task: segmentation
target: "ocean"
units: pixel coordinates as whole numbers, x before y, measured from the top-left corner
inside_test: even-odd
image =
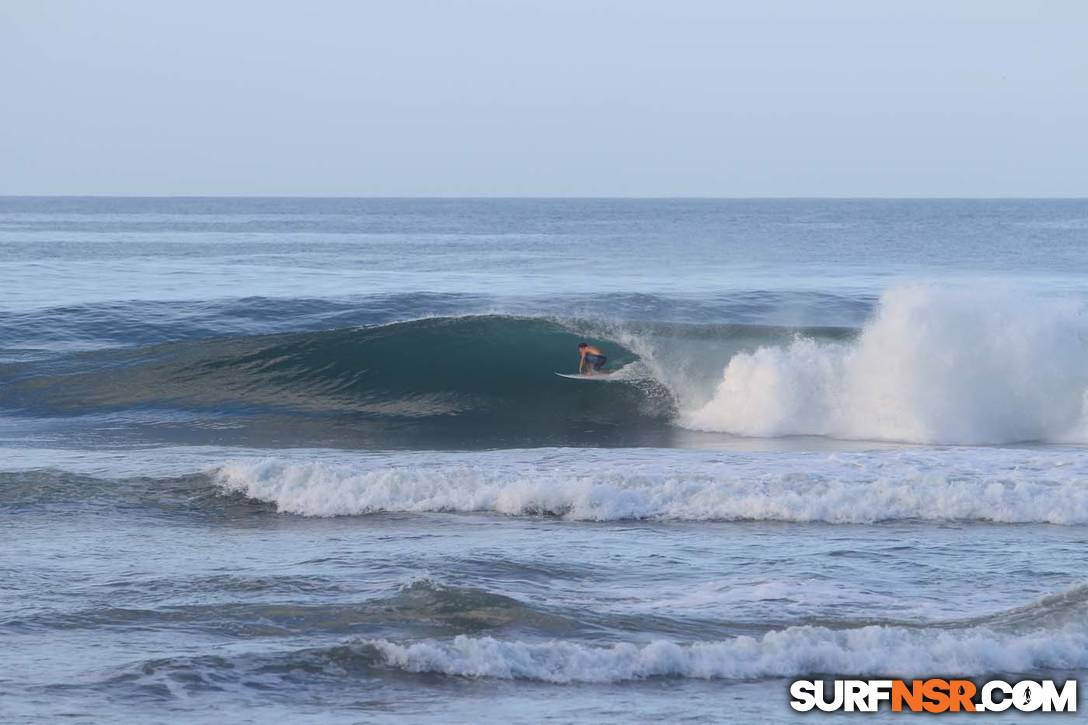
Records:
[[[946,676],[1067,679],[1088,677],[1088,313],[1088,200],[847,200],[0,198],[0,718],[11,723],[96,722],[794,722],[787,688],[794,678]],[[580,340],[602,348],[613,377],[590,382],[555,376],[577,371]]]

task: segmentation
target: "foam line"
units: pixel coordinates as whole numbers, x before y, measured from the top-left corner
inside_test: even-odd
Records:
[[[781,455],[736,454],[711,458],[681,455],[649,463],[631,454],[633,459],[589,460],[574,454],[562,457],[486,454],[431,458],[407,455],[391,461],[361,461],[357,464],[296,461],[274,458],[232,461],[213,470],[213,478],[224,491],[275,504],[281,512],[313,516],[361,515],[383,512],[486,512],[516,516],[549,515],[575,520],[604,521],[630,519],[695,520],[760,520],[857,524],[891,520],[969,520],[1014,523],[1088,524],[1088,463],[1075,454],[1032,454],[983,450],[955,455],[950,450],[904,455],[894,453]]]
[[[461,635],[450,641],[426,640],[405,645],[381,639],[367,641],[386,665],[410,672],[429,672],[476,678],[524,679],[553,683],[611,683],[657,677],[712,679],[742,679],[786,677],[825,673],[906,676],[930,673],[971,676],[999,672],[1023,673],[1044,669],[1068,669],[1088,667],[1088,636],[1082,631],[1067,630],[1006,636],[983,628],[959,632],[874,626],[845,630],[805,626],[770,632],[759,638],[743,636],[727,641],[681,644],[661,640],[642,645],[623,643],[607,646],[593,646],[563,641],[531,643]]]

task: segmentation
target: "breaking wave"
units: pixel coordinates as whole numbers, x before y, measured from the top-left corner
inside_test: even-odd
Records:
[[[606,646],[590,646],[567,641],[531,643],[461,635],[450,641],[426,641],[402,644],[377,639],[366,643],[380,654],[382,663],[402,670],[478,678],[524,679],[555,683],[611,683],[657,677],[713,679],[757,679],[818,674],[915,675],[920,672],[936,672],[959,675],[977,675],[1000,672],[1023,673],[1053,669],[1074,669],[1088,667],[1088,633],[1074,629],[1017,635],[1000,634],[984,629],[955,632],[876,626],[845,630],[805,626],[770,632],[760,638],[741,636],[728,641],[685,644],[659,640],[641,646],[629,643]]]
[[[747,520],[860,524],[894,520],[960,520],[1077,525],[1088,523],[1088,461],[1073,451],[1049,454],[985,449],[974,456],[971,449],[911,453],[819,454],[722,454],[653,459],[633,452],[622,458],[579,455],[561,448],[542,451],[506,451],[489,454],[449,454],[439,457],[412,455],[354,463],[309,462],[271,458],[233,461],[215,468],[211,477],[223,491],[274,505],[280,512],[311,516],[361,515],[386,512],[483,512],[517,516],[545,515],[585,521],[636,519],[685,520]]]
[[[1085,406],[1088,387],[1088,321],[1080,301],[1043,298],[992,291],[936,290],[926,286],[889,290],[856,340],[835,344],[801,336],[785,347],[764,346],[732,357],[710,401],[685,410],[679,420],[687,427],[751,436],[816,435],[859,439],[951,444],[995,444],[1029,441],[1061,442],[1085,440]]]
[[[1088,586],[1081,585],[1023,606],[968,620],[909,625],[890,624],[839,628],[805,625],[772,630],[760,636],[741,635],[727,640],[685,643],[663,640],[642,644],[591,645],[566,641],[529,642],[505,641],[489,636],[458,636],[453,639],[398,643],[382,639],[366,641],[387,666],[411,672],[430,672],[474,678],[526,679],[554,683],[610,683],[658,677],[740,680],[815,675],[915,676],[921,671],[963,676],[1082,669],[1088,666],[1088,632],[1084,627],[1085,606],[1088,601]]]
[[[1065,443],[1087,441],[1088,323],[1081,301],[990,290],[942,290],[913,286],[887,291],[861,329],[558,319],[493,315],[442,317],[323,331],[179,341],[142,347],[78,353],[57,359],[0,365],[0,408],[37,416],[110,415],[133,419],[146,411],[174,411],[178,428],[239,437],[244,444],[335,445],[345,447],[472,447],[538,445],[676,445],[684,439],[680,428],[744,437],[825,436],[830,438],[961,445],[1031,442]],[[575,345],[582,338],[606,348],[612,369],[623,368],[612,384],[587,385],[555,377],[555,371],[573,371],[577,361]]]
[[[955,676],[1016,675],[1076,671],[1088,667],[1088,632],[1084,627],[1086,587],[1079,586],[1020,607],[973,620],[962,621],[836,627],[801,625],[717,640],[677,641],[663,638],[640,642],[602,642],[548,639],[518,640],[487,634],[408,640],[363,637],[326,647],[215,656],[166,658],[135,663],[112,677],[112,684],[169,682],[192,691],[221,687],[232,680],[244,686],[266,687],[274,684],[268,676],[289,678],[300,670],[313,680],[358,684],[359,678],[382,676],[383,669],[469,678],[524,680],[555,684],[624,682],[658,678],[741,680],[788,678],[809,675],[910,676],[932,672]]]

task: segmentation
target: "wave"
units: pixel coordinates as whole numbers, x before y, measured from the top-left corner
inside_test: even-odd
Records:
[[[19,414],[60,419],[82,416],[110,417],[98,430],[115,430],[128,441],[170,434],[188,440],[265,446],[422,447],[583,444],[614,445],[670,445],[678,400],[638,353],[609,335],[605,326],[585,321],[495,315],[438,317],[358,328],[185,341],[136,348],[82,353],[48,361],[0,366],[0,407]],[[677,323],[641,323],[623,328],[635,336],[661,337],[675,351],[691,348],[713,351],[706,372],[713,375],[737,346],[788,338],[789,329],[738,325],[699,326]],[[622,384],[588,386],[555,377],[554,372],[577,369],[577,343],[583,339],[606,348],[611,369],[623,368]],[[159,414],[161,422],[153,428],[143,424],[149,414]]]
[[[321,648],[249,655],[180,657],[139,662],[123,669],[106,684],[143,686],[166,678],[190,691],[219,690],[231,683],[264,688],[275,685],[277,675],[286,679],[301,670],[311,682],[359,682],[360,678],[381,676],[382,669],[477,679],[523,680],[560,685],[583,683],[616,683],[665,678],[737,681],[818,676],[910,677],[935,672],[947,676],[1030,675],[1083,670],[1088,667],[1088,634],[1076,629],[1053,630],[1017,635],[982,629],[953,632],[878,626],[844,630],[805,626],[770,632],[760,637],[741,636],[731,640],[684,643],[667,640],[596,645],[566,640],[536,641],[507,640],[488,636],[458,635],[451,640],[431,639],[403,642],[377,638]]]
[[[0,509],[12,511],[47,507],[102,507],[158,515],[165,512],[204,519],[231,519],[282,513],[316,517],[436,512],[558,517],[574,521],[660,520],[665,521],[770,521],[857,524],[909,520],[1088,525],[1088,457],[1071,448],[1029,449],[942,447],[827,452],[778,450],[762,452],[643,449],[539,448],[486,451],[417,451],[352,453],[334,450],[285,452],[271,458],[254,451],[246,458],[222,458],[230,451],[177,449],[150,460],[138,450],[70,454],[50,449],[45,454],[14,454],[6,465],[18,470],[0,471]]]
[[[460,314],[487,308],[492,302],[478,296],[432,293],[370,295],[363,299],[284,298],[254,297],[209,301],[120,300],[45,308],[0,312],[0,337],[5,347],[49,352],[153,345],[188,340],[221,338],[226,336],[265,335],[348,327],[386,324],[407,319]]]
[[[116,411],[178,410],[216,418],[219,431],[232,426],[258,434],[289,434],[298,442],[354,441],[356,445],[402,445],[422,439],[461,441],[574,439],[583,431],[605,435],[649,427],[663,428],[675,412],[667,392],[651,379],[634,376],[624,385],[583,387],[554,376],[555,371],[576,369],[579,334],[549,320],[495,316],[427,319],[361,328],[195,341],[78,355],[46,365],[8,365],[0,373],[0,406],[26,414],[51,416],[102,415]],[[608,345],[613,366],[635,362],[635,356],[620,346]]]
[[[143,661],[122,668],[108,683],[143,685],[166,678],[193,691],[232,684],[268,687],[268,676],[290,677],[301,669],[310,680],[357,685],[361,677],[381,677],[384,670],[473,678],[524,680],[560,685],[578,683],[613,683],[662,678],[738,681],[814,676],[916,676],[927,673],[958,676],[1017,675],[1078,671],[1088,669],[1088,631],[1084,628],[1085,586],[1043,598],[1027,606],[970,621],[833,627],[801,625],[717,640],[678,641],[670,639],[610,642],[568,639],[511,639],[485,634],[397,641],[386,638],[360,638],[329,646],[277,651],[235,652],[225,656],[181,657]],[[480,595],[489,611],[497,605],[503,615],[488,626],[503,626],[508,610],[525,608],[513,600],[468,590],[455,592],[455,610],[460,597],[469,597],[469,607],[475,608]],[[422,588],[429,613],[439,591],[428,586]]]
[[[26,616],[0,616],[0,626],[25,631],[110,627],[195,629],[233,636],[291,636],[317,633],[346,635],[372,632],[377,628],[418,626],[428,633],[444,630],[452,632],[478,631],[507,628],[564,636],[578,629],[578,622],[540,607],[532,607],[510,597],[473,587],[443,585],[428,579],[409,582],[393,594],[357,602],[345,601],[328,604],[303,604],[290,601],[256,602],[226,602],[150,607],[95,606],[76,611],[45,611]],[[288,596],[316,588],[329,592],[328,583],[311,577],[282,577],[253,580],[242,577],[216,577],[210,580],[169,580],[134,586],[157,588],[154,599],[164,600],[164,591],[191,593],[200,587],[216,596],[223,594],[222,583],[235,590],[253,594]],[[113,586],[115,595],[124,594]]]
[[[575,455],[570,451],[552,449],[539,454],[530,452],[432,457],[412,456],[355,463],[311,462],[271,458],[232,461],[212,469],[212,480],[227,493],[274,505],[278,511],[306,516],[347,516],[391,512],[482,512],[516,516],[552,516],[585,521],[609,521],[630,519],[816,522],[858,524],[897,520],[959,520],[1010,523],[1088,524],[1088,471],[1082,457],[1075,455],[962,450],[958,456],[947,450],[911,454],[870,452],[865,454],[716,454],[712,456],[657,457],[628,454],[623,458]]]
[[[603,310],[609,320],[631,323],[679,323],[725,325],[764,325],[802,327],[828,325],[855,327],[862,323],[876,301],[871,295],[845,294],[815,290],[760,290],[756,289],[695,298],[636,293],[610,293],[603,304],[599,295],[499,297],[476,294],[424,292],[373,294],[332,298],[252,297],[210,300],[116,300],[40,308],[0,310],[0,340],[5,348],[52,351],[141,346],[189,340],[249,335],[268,335],[384,325],[438,317],[497,315],[512,317],[548,317],[601,320]]]
[[[283,513],[314,517],[430,512],[479,513],[521,517],[547,516],[576,521],[660,520],[665,521],[766,521],[868,524],[886,521],[965,521],[1070,525],[1088,525],[1088,458],[1079,448],[904,447],[828,452],[799,450],[739,451],[644,448],[606,449],[560,447],[465,451],[408,451],[354,452],[331,450],[282,451],[271,457],[260,451],[239,452],[226,449],[158,449],[151,459],[143,450],[61,451],[5,451],[7,471],[0,471],[0,510],[91,506],[156,516],[165,512],[205,520],[241,519]]]
[[[179,411],[190,417],[155,427],[133,424],[125,429],[139,436],[168,432],[255,445],[323,445],[375,447],[475,447],[535,445],[676,445],[693,436],[680,429],[745,437],[824,436],[830,438],[958,445],[1088,441],[1088,321],[1080,301],[987,290],[941,290],[919,286],[888,291],[864,327],[802,327],[480,315],[430,318],[319,331],[190,340],[0,366],[0,407],[37,416],[61,417]],[[575,344],[583,338],[606,349],[613,367],[623,367],[623,384],[586,386],[558,378],[552,373],[576,368]]]
[[[984,629],[959,632],[931,631],[879,626],[842,630],[806,626],[771,632],[759,638],[743,636],[727,641],[684,644],[661,640],[642,645],[624,643],[608,646],[590,646],[567,641],[536,643],[460,635],[451,641],[434,640],[403,644],[380,639],[367,641],[387,666],[414,673],[427,672],[474,678],[522,679],[554,683],[612,683],[658,677],[741,680],[800,676],[809,674],[914,676],[929,672],[968,676],[995,673],[1028,673],[1043,670],[1083,669],[1088,666],[1088,634],[1080,630],[1051,631],[1020,635],[1003,635]]]
[[[804,625],[772,630],[760,636],[741,635],[728,640],[682,643],[660,639],[644,644],[627,643],[596,645],[566,641],[527,642],[461,635],[453,639],[398,643],[383,639],[367,640],[362,646],[375,650],[384,665],[405,671],[477,678],[523,679],[553,683],[611,683],[659,677],[741,680],[817,675],[916,676],[920,673],[973,676],[1002,673],[1015,674],[1088,668],[1088,632],[1084,627],[1085,606],[1088,601],[1088,585],[1081,585],[1023,606],[970,620],[907,625],[893,624],[838,628]]]

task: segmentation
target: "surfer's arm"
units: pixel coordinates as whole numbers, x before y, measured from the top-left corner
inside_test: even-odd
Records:
[[[586,356],[585,352],[580,353],[580,358],[578,370],[579,374],[583,374],[585,372],[586,362]]]

